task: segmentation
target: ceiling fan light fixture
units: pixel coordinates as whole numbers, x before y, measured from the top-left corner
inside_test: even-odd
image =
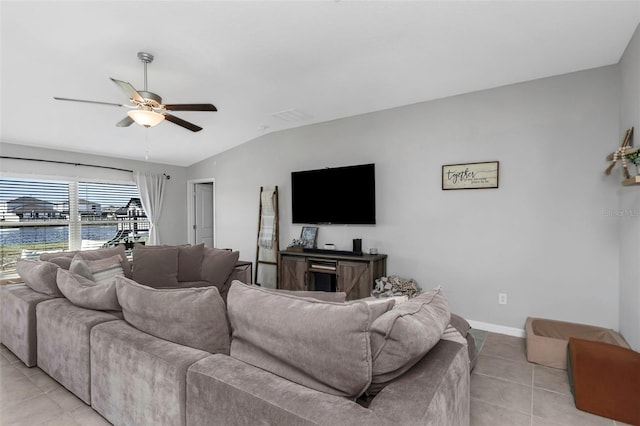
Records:
[[[147,127],[151,127],[155,126],[165,119],[164,115],[153,111],[136,109],[127,112],[128,116],[138,124]]]

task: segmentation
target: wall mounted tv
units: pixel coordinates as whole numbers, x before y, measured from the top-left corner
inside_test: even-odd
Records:
[[[376,224],[375,193],[375,164],[366,164],[361,165],[294,172],[291,173],[292,199],[292,222],[303,224]]]

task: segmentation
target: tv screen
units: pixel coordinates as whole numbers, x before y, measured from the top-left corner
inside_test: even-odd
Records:
[[[352,166],[293,172],[291,176],[292,194],[292,222],[303,224],[376,224],[375,193],[375,164],[369,164]]]

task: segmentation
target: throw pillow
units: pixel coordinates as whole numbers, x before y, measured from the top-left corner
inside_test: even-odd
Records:
[[[367,394],[375,394],[387,384],[404,373],[421,359],[431,348],[437,344],[450,321],[450,313],[446,297],[441,289],[437,288],[398,305],[375,320],[371,326],[371,344],[373,364],[372,384]]]
[[[239,252],[235,252],[214,248],[204,247],[204,252],[202,264],[201,279],[207,281],[220,288],[222,288],[229,277],[239,258]]]
[[[50,261],[55,258],[68,257],[66,258],[72,259],[78,251],[56,251],[54,252],[46,252],[41,254],[39,258],[39,260],[46,261]]]
[[[107,258],[94,260],[84,260],[74,257],[70,268],[71,272],[76,273],[98,284],[109,283],[114,282],[115,276],[124,275],[124,272],[121,266],[122,257],[118,254]]]
[[[121,244],[117,246],[112,248],[103,248],[94,250],[78,251],[74,257],[83,260],[95,260],[107,258],[116,255],[121,255],[121,266],[123,270],[126,277],[131,278],[132,274],[131,265],[128,260],[125,253],[125,246]]]
[[[204,253],[204,243],[192,246],[180,246],[178,254],[178,282],[200,281],[201,277],[202,261]]]
[[[178,287],[178,281],[177,274],[178,272],[178,255],[179,249],[176,247],[169,247],[151,246],[135,245],[133,252],[133,280],[141,284],[155,288]]]
[[[230,336],[225,305],[216,287],[210,287],[175,289],[157,289],[139,284],[132,280],[117,276],[116,281],[117,294],[126,321],[136,328],[147,333],[172,342],[213,353],[220,353],[229,354]]]
[[[61,268],[67,270],[70,268],[72,262],[72,258],[70,257],[55,257],[48,260],[52,263],[56,264]]]
[[[242,361],[309,388],[335,395],[347,397],[358,397],[368,388],[371,378],[371,356],[368,331],[370,311],[364,302],[348,303],[324,302],[309,298],[302,298],[266,290],[256,286],[247,285],[235,280],[232,284],[227,297],[228,315],[232,331],[231,356]]]
[[[71,303],[84,308],[98,310],[121,310],[116,294],[115,279],[99,284],[73,272],[62,269],[58,269],[57,276],[57,283],[59,288],[64,295]]]
[[[16,270],[26,285],[35,291],[41,293],[54,297],[62,297],[63,295],[58,288],[56,281],[56,276],[57,270],[61,268],[52,262],[45,261],[22,259],[16,263]]]

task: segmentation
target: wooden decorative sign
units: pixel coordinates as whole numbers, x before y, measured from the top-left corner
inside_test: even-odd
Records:
[[[442,190],[463,189],[475,189],[498,188],[499,166],[499,161],[487,162],[448,165],[442,165]]]

